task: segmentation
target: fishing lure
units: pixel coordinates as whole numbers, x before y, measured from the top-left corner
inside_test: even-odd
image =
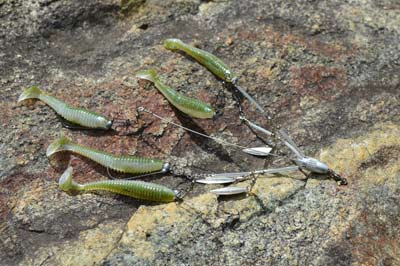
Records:
[[[50,144],[47,150],[46,155],[49,157],[58,152],[63,151],[68,151],[79,154],[92,160],[108,168],[119,172],[136,174],[141,173],[164,173],[168,172],[170,167],[169,163],[164,163],[158,159],[153,159],[134,156],[124,155],[119,156],[110,154],[105,152],[90,148],[74,143],[66,137],[61,137]]]
[[[149,69],[149,70],[138,72],[135,77],[147,80],[153,82],[156,87],[167,99],[171,104],[184,113],[196,118],[206,119],[207,118],[213,118],[215,112],[213,108],[208,104],[197,99],[188,97],[163,84],[157,76],[157,72],[153,69]]]
[[[232,71],[223,61],[214,55],[210,53],[192,46],[181,41],[182,40],[171,38],[173,39],[167,39],[163,42],[166,49],[173,50],[179,50],[184,52],[196,60],[208,69],[215,75],[225,81],[230,83],[248,99],[251,103],[255,105],[257,109],[263,113],[265,112],[263,108],[242,88],[238,84],[238,79],[236,75]]]
[[[336,173],[331,169],[324,163],[314,158],[305,156],[302,151],[298,148],[294,142],[285,131],[281,129],[279,133],[284,144],[295,154],[297,158],[292,160],[292,161],[302,169],[306,170],[313,173],[324,174],[328,175],[336,181],[338,181],[340,185],[347,185],[347,179],[343,177]]]
[[[97,129],[110,130],[113,125],[115,121],[108,118],[104,116],[89,110],[82,108],[74,107],[58,99],[43,92],[40,88],[35,86],[28,88],[22,93],[18,99],[18,102],[28,99],[37,99],[41,100],[50,106],[59,115],[64,119],[69,122],[84,128],[93,129]]]
[[[208,138],[213,140],[222,145],[235,147],[240,149],[244,152],[253,155],[260,156],[264,156],[275,155],[271,153],[272,148],[268,147],[260,147],[250,148],[239,145],[238,144],[230,143],[222,139],[221,139],[204,134],[183,126],[175,123],[158,115],[151,111],[146,109],[143,107],[138,107],[137,110],[139,113],[142,112],[146,112],[167,123],[183,129],[189,132],[196,134],[205,138]]]
[[[61,176],[59,180],[59,188],[66,192],[88,192],[101,190],[103,191],[107,191],[135,198],[144,200],[160,202],[171,202],[181,198],[181,193],[170,189],[164,186],[148,182],[127,180],[108,180],[98,181],[82,184],[77,183],[72,179],[73,171],[73,167],[68,167],[64,173]]]

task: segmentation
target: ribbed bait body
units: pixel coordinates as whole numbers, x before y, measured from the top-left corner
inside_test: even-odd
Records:
[[[261,113],[265,113],[265,111],[260,104],[241,87],[238,84],[238,78],[231,70],[222,60],[210,53],[197,48],[187,44],[178,39],[167,39],[164,41],[164,45],[167,49],[174,50],[179,50],[184,52],[196,60],[203,65],[215,75],[225,81],[230,83],[258,109]]]
[[[163,84],[158,77],[157,72],[153,69],[142,71],[137,73],[136,77],[147,80],[153,82],[156,87],[167,99],[171,104],[184,113],[192,117],[204,119],[208,118],[212,118],[215,114],[215,112],[211,105],[197,99],[186,96]]]
[[[20,102],[26,99],[37,99],[41,100],[50,106],[57,113],[66,120],[70,122],[87,128],[110,129],[113,123],[112,121],[106,117],[96,113],[83,108],[79,108],[71,106],[67,103],[63,102],[58,99],[43,92],[42,90],[35,86],[33,86],[25,90],[19,97],[18,102]]]
[[[187,44],[178,39],[167,39],[163,42],[166,49],[173,50],[179,50],[184,52],[206,67],[208,69],[214,74],[223,80],[229,82],[235,82],[236,77],[229,67],[220,59],[214,55],[210,53]]]
[[[172,202],[178,198],[178,193],[164,186],[147,182],[140,181],[122,180],[108,180],[91,182],[84,184],[79,184],[72,180],[73,171],[72,167],[68,167],[66,171],[62,175],[59,180],[59,187],[63,190],[67,192],[74,192],[78,191],[82,192],[101,191],[107,191],[131,197],[150,201],[163,202]]]
[[[74,143],[69,139],[65,137],[61,137],[50,144],[47,150],[47,156],[49,157],[54,154],[61,151],[68,151],[76,153],[88,158],[110,169],[124,173],[130,173],[134,174],[143,173],[147,173],[159,171],[168,171],[169,167],[168,163],[164,164],[161,160],[157,159],[153,159],[134,156],[125,155],[119,156],[110,154],[105,152],[90,148]]]

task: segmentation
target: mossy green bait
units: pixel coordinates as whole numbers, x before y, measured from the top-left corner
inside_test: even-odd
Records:
[[[197,99],[188,97],[163,84],[158,77],[157,72],[153,69],[142,71],[137,73],[135,77],[147,80],[153,82],[156,87],[167,99],[171,104],[184,113],[190,116],[203,119],[212,118],[215,114],[215,112],[211,105]]]
[[[35,86],[33,86],[25,90],[19,97],[18,102],[28,99],[37,99],[41,100],[47,104],[52,108],[62,117],[66,120],[70,122],[86,128],[104,129],[107,130],[112,129],[113,121],[104,116],[101,115],[83,108],[74,107],[58,99],[43,92],[42,90]]]
[[[119,172],[136,174],[143,173],[160,172],[164,173],[169,171],[169,163],[164,163],[158,159],[153,159],[134,156],[124,155],[118,156],[94,149],[88,148],[72,142],[71,140],[66,137],[61,137],[50,144],[47,150],[46,155],[49,157],[58,152],[63,151],[68,151],[76,153],[88,158],[108,168]]]
[[[234,82],[236,77],[227,65],[220,59],[214,55],[210,53],[187,44],[178,39],[167,39],[163,42],[166,49],[173,50],[180,50],[184,52],[192,57],[208,69],[217,76],[223,80],[229,82]]]
[[[59,188],[66,192],[78,192],[107,191],[131,197],[150,201],[163,202],[171,202],[180,198],[180,192],[172,190],[164,186],[147,182],[127,180],[107,180],[91,182],[83,184],[76,183],[72,178],[73,172],[73,167],[68,167],[66,171],[62,175],[59,180]]]
[[[226,64],[220,59],[214,55],[210,53],[187,44],[178,39],[172,38],[164,40],[164,45],[166,49],[173,50],[179,50],[184,52],[196,60],[208,69],[215,75],[225,81],[233,84],[237,90],[241,92],[247,99],[257,107],[257,109],[263,113],[265,112],[263,108],[241,87],[237,84],[238,82],[238,78]]]

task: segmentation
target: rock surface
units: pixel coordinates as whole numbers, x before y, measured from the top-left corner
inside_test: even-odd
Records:
[[[0,4],[0,83],[2,90],[1,104],[0,173],[0,265],[400,265],[400,26],[400,5],[397,0],[311,1],[233,1],[163,0],[131,1],[133,8],[130,12],[121,12],[120,1],[112,0],[2,0]],[[182,54],[164,50],[161,40],[174,36],[220,56],[240,76],[240,83],[267,109],[272,121],[263,120],[244,99],[243,105],[249,118],[265,126],[278,125],[287,129],[304,152],[323,160],[332,168],[348,178],[350,185],[340,187],[332,180],[314,175],[306,180],[298,173],[281,176],[259,176],[248,196],[219,198],[207,192],[216,186],[195,186],[181,203],[153,204],[104,193],[69,196],[58,189],[57,180],[71,157],[76,179],[83,182],[107,178],[107,172],[101,167],[83,158],[65,154],[48,160],[44,153],[50,141],[63,134],[80,143],[118,154],[134,153],[171,160],[177,174],[145,179],[174,188],[188,189],[191,183],[181,175],[256,169],[290,163],[282,158],[258,159],[229,147],[224,147],[160,122],[148,115],[137,115],[136,107],[143,106],[177,122],[246,146],[260,146],[263,142],[238,120],[238,111],[230,89],[200,65]],[[116,118],[129,118],[135,123],[132,127],[120,130],[120,135],[67,130],[63,128],[53,111],[39,101],[15,102],[24,87],[36,85],[74,105],[83,106]],[[134,79],[135,71],[156,67],[165,83],[181,91],[209,102],[224,114],[212,121],[191,120],[175,111],[152,86]],[[279,145],[279,150],[289,153],[283,146]],[[244,182],[240,186],[250,186],[252,182]]]

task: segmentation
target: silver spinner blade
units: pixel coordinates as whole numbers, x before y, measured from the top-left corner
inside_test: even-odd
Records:
[[[225,188],[216,189],[209,191],[212,193],[219,195],[234,195],[238,194],[247,193],[248,191],[249,190],[245,187],[223,187]]]
[[[210,175],[205,177],[205,179],[213,179],[228,178],[232,178],[234,179],[249,175],[250,174],[253,172],[247,171],[245,172],[229,172],[225,173],[211,174]]]
[[[196,180],[197,183],[206,184],[227,184],[235,182],[236,179],[228,177],[215,177],[217,178],[212,177],[214,178],[209,178]]]
[[[252,148],[248,148],[241,150],[244,152],[252,155],[259,156],[266,156],[270,155],[272,148],[268,147],[256,147]]]
[[[287,172],[294,171],[298,170],[300,168],[297,166],[287,166],[289,167],[275,168],[268,169],[262,170],[257,170],[252,173],[256,174],[272,174],[283,173]]]

